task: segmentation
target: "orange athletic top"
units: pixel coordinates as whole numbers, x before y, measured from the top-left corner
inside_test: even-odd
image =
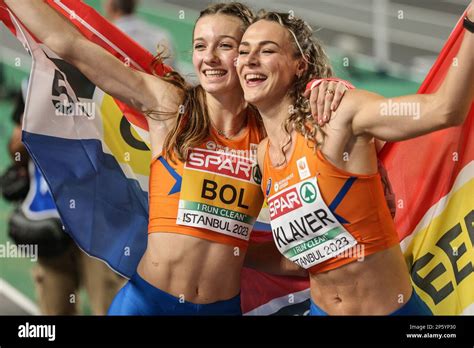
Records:
[[[366,256],[391,247],[399,242],[394,223],[386,203],[380,174],[367,175],[353,174],[338,168],[329,162],[320,151],[315,152],[307,144],[303,136],[297,133],[294,151],[285,167],[277,168],[272,166],[268,153],[268,147],[264,158],[262,188],[268,201],[274,240],[278,248],[285,256],[313,273],[318,273],[337,268],[354,261],[361,257],[360,253]]]
[[[259,131],[253,116],[249,115],[247,127],[239,137],[229,140],[219,135],[213,128],[203,145],[190,149],[186,163],[176,160],[176,164],[160,155],[152,161],[149,183],[149,222],[148,233],[165,232],[184,234],[216,242],[242,247],[247,247],[253,225],[263,204],[263,195],[260,188],[261,178],[256,159],[258,144],[260,140]]]

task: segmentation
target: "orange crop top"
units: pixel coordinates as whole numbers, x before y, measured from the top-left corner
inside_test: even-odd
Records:
[[[258,144],[260,140],[259,131],[253,116],[249,115],[247,127],[239,137],[229,140],[219,135],[214,129],[203,144],[190,150],[185,164],[178,160],[174,163],[160,155],[152,161],[149,185],[149,233],[162,232],[185,234],[212,241],[242,247],[247,247],[252,228],[263,204],[263,195],[260,188],[261,178],[256,159]]]
[[[338,168],[329,162],[320,151],[315,152],[307,144],[303,136],[297,133],[294,151],[285,167],[274,168],[269,160],[268,147],[264,157],[262,187],[268,204],[274,241],[277,247],[284,256],[313,273],[324,272],[357,260],[362,255],[366,256],[391,247],[399,242],[394,223],[386,203],[380,174],[364,175],[350,173]]]

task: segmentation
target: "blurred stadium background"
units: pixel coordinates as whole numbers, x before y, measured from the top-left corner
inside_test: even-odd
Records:
[[[339,77],[348,79],[358,87],[370,90],[386,96],[392,96],[415,92],[431,66],[460,16],[468,4],[468,0],[284,0],[273,1],[254,0],[242,1],[257,10],[263,8],[284,11],[293,11],[294,15],[305,18],[317,32],[316,34],[326,46],[336,72]],[[171,35],[176,50],[175,59],[177,69],[193,81],[193,71],[191,63],[191,41],[193,24],[198,14],[211,1],[201,0],[140,0],[138,11],[139,16],[153,26],[165,28]],[[23,48],[4,27],[0,28],[0,174],[9,166],[10,160],[7,150],[7,144],[13,127],[10,116],[13,108],[12,96],[19,88],[21,81],[28,76],[31,60]],[[38,313],[31,273],[33,263],[28,259],[0,258],[0,315]],[[7,220],[12,207],[0,198],[0,245],[7,242]],[[102,0],[84,0],[90,5],[103,13]],[[87,298],[80,303],[85,314],[90,313]]]

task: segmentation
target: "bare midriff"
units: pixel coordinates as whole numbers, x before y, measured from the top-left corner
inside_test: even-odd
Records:
[[[399,245],[396,245],[388,249],[370,255],[335,269],[320,273],[311,273],[310,276],[312,300],[324,311],[330,315],[387,315],[402,307],[411,297],[412,287],[406,264]]]
[[[157,232],[148,234],[148,244],[147,249],[138,266],[138,272],[141,277],[154,286],[182,300],[198,304],[206,304],[233,298],[240,293],[240,275],[246,250],[236,247],[186,235],[166,232]]]

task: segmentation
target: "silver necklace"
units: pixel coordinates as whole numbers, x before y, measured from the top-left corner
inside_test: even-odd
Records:
[[[230,140],[238,134],[243,128],[248,118],[247,116],[243,118],[243,122],[242,123],[236,132],[232,133],[234,134],[227,135],[226,132],[216,127],[214,123],[210,117],[210,119],[212,127],[215,129],[218,134],[228,140]]]

